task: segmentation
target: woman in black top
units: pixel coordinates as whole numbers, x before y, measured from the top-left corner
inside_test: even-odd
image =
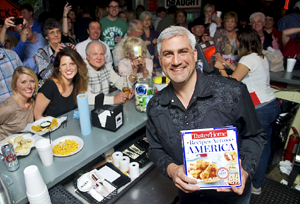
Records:
[[[53,67],[54,67],[53,73],[49,80],[46,81],[43,86],[39,89],[39,93],[37,94],[36,103],[34,111],[34,116],[36,120],[37,120],[44,116],[50,116],[57,117],[67,112],[76,108],[77,104],[76,95],[84,93],[87,91],[88,81],[88,71],[85,63],[77,52],[67,47],[60,50],[56,56]]]

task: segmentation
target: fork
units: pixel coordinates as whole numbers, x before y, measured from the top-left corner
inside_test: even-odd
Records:
[[[65,121],[63,121],[63,125],[62,123],[64,129],[66,126],[67,128],[67,125],[68,115],[65,116],[67,117]]]

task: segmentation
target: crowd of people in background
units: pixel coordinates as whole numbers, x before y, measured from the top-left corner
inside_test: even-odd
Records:
[[[140,78],[151,78],[160,66],[160,51],[157,44],[160,33],[170,26],[180,26],[192,33],[198,45],[211,41],[216,49],[213,59],[213,67],[219,71],[219,75],[228,77],[228,73],[224,71],[225,66],[233,71],[231,77],[246,84],[249,92],[253,92],[259,103],[254,104],[261,123],[267,134],[267,140],[271,137],[273,123],[280,111],[275,97],[270,87],[269,64],[262,51],[271,47],[276,50],[281,50],[284,57],[293,57],[300,60],[300,0],[284,15],[279,12],[273,1],[263,1],[262,7],[256,9],[246,17],[242,10],[248,8],[243,4],[235,5],[233,10],[224,12],[218,3],[204,5],[201,11],[194,13],[195,19],[188,20],[187,10],[171,6],[167,8],[158,7],[155,13],[147,11],[144,6],[140,5],[133,9],[123,0],[108,0],[105,6],[97,6],[93,11],[90,7],[73,6],[68,3],[60,9],[62,14],[58,20],[50,13],[42,14],[39,22],[33,18],[34,11],[32,5],[26,4],[20,6],[22,22],[16,21],[16,17],[10,17],[0,21],[0,65],[1,69],[0,88],[0,134],[1,138],[20,131],[28,123],[48,115],[56,117],[65,113],[77,107],[76,94],[87,93],[89,97],[89,103],[93,105],[95,96],[100,93],[108,94],[110,85],[121,90],[123,81],[121,76],[126,76],[130,88]],[[253,178],[254,193],[259,194],[268,159],[270,144],[268,143],[263,153],[258,171]],[[134,96],[132,88],[129,95],[121,92],[115,96],[106,96],[104,102],[108,104],[121,104]],[[231,64],[222,57],[227,53],[240,57],[238,64]],[[19,117],[13,116],[13,111],[20,111]],[[221,11],[222,15],[218,16],[216,11]],[[253,86],[253,81],[260,81]],[[268,113],[272,108],[272,114]]]

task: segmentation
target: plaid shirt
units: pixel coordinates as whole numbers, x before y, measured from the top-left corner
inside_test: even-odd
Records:
[[[105,64],[101,69],[97,71],[93,69],[90,65],[86,59],[85,62],[87,64],[89,80],[88,85],[87,96],[88,94],[88,101],[90,105],[93,105],[95,101],[95,97],[100,93],[104,93],[105,97],[104,98],[104,104],[114,104],[114,96],[106,96],[109,92],[109,87],[112,86],[117,88],[122,91],[123,85],[123,78],[121,77],[115,72],[110,64]],[[133,83],[132,85],[127,79],[128,85],[130,87],[132,87]]]
[[[11,50],[8,50],[1,48],[0,47],[0,103],[7,99],[7,98],[11,96],[12,92],[11,88],[10,87],[11,85],[12,75],[14,71],[18,66],[22,66],[22,63],[19,57],[15,52]],[[3,56],[3,59],[1,59],[2,58]]]

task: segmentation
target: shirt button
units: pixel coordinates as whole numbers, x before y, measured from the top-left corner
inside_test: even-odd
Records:
[[[188,125],[188,123],[185,124]]]
[[[185,120],[187,117],[188,116],[185,116]]]
[[[174,102],[173,98],[171,101],[172,102]]]

